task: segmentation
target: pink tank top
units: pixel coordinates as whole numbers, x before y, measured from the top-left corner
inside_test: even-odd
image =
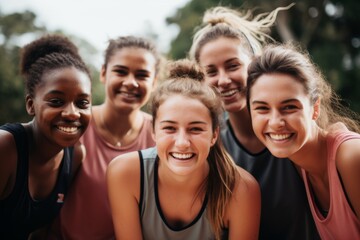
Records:
[[[329,211],[326,217],[323,216],[315,203],[314,196],[309,188],[309,182],[305,170],[302,169],[302,173],[305,183],[306,191],[313,217],[322,240],[356,240],[360,239],[360,222],[351,208],[348,202],[337,171],[335,159],[337,150],[340,144],[351,139],[360,139],[360,135],[349,131],[345,132],[340,132],[328,138],[327,142],[328,152],[328,168],[329,176],[330,198],[330,206]]]
[[[152,123],[150,114],[144,113],[144,123],[140,133],[136,141],[126,146],[118,147],[112,145],[105,141],[98,133],[94,121],[92,121],[81,140],[86,147],[87,155],[70,190],[59,217],[53,226],[53,230],[57,236],[60,229],[63,239],[79,240],[86,239],[101,240],[114,239],[114,233],[111,213],[108,201],[105,175],[108,164],[116,156],[129,152],[156,146],[151,134]]]

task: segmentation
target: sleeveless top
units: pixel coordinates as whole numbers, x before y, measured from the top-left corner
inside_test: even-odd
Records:
[[[328,156],[327,160],[327,164],[330,193],[330,206],[329,211],[326,217],[323,217],[320,210],[317,206],[313,193],[309,184],[307,175],[305,170],[301,169],[305,183],[308,198],[313,216],[321,238],[325,240],[338,240],[336,239],[351,240],[360,239],[360,222],[351,208],[349,204],[336,167],[336,160],[335,160],[338,147],[344,142],[351,139],[360,139],[360,134],[348,131],[346,132],[340,132],[335,135],[331,136],[327,139]]]
[[[144,240],[157,240],[161,239],[166,240],[183,240],[187,239],[202,240],[214,239],[214,236],[211,225],[206,216],[207,199],[205,200],[201,209],[196,218],[191,223],[184,227],[176,229],[168,225],[162,212],[158,197],[157,186],[157,182],[158,178],[157,173],[157,152],[156,148],[152,148],[139,151],[141,178],[140,201],[139,205],[141,218],[142,232]],[[174,202],[174,207],[176,207],[177,202]]]
[[[71,172],[73,148],[65,148],[59,171],[57,180],[53,190],[47,198],[40,201],[33,199],[30,195],[28,187],[28,174],[29,146],[27,133],[24,127],[17,122],[12,124],[6,124],[0,127],[0,129],[10,132],[14,137],[17,150],[17,165],[15,185],[9,196],[0,201],[0,239],[26,239],[31,232],[48,224],[54,219],[60,210],[66,197],[71,176]],[[5,155],[2,160],[6,160]]]
[[[58,236],[50,239],[56,239],[61,235],[62,239],[81,240],[85,239],[100,240],[114,239],[115,236],[110,207],[107,196],[106,179],[105,173],[109,163],[114,157],[128,152],[135,151],[155,146],[155,143],[151,134],[151,116],[143,111],[144,122],[138,137],[135,141],[125,146],[114,146],[109,143],[99,134],[94,121],[89,124],[88,128],[80,140],[84,144],[87,153],[69,192],[67,200],[61,210],[60,215],[52,229],[53,234]]]
[[[319,238],[309,207],[306,197],[305,187],[300,175],[290,160],[286,159],[280,159],[273,156],[267,148],[257,154],[253,154],[247,151],[236,138],[229,121],[227,121],[226,126],[221,131],[221,139],[230,154],[238,166],[243,168],[254,176],[260,185],[261,193],[261,214],[259,235],[259,239],[294,240],[313,240]]]

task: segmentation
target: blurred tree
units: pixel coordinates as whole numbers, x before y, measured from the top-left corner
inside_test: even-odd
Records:
[[[30,120],[30,118],[27,114],[25,109],[24,90],[23,80],[19,74],[20,50],[21,46],[48,32],[45,26],[40,26],[36,25],[36,15],[30,11],[26,11],[21,13],[13,13],[5,15],[0,12],[0,99],[0,124],[3,124],[7,122],[25,122]],[[99,70],[94,67],[94,63],[87,63],[93,76],[93,102],[97,103],[102,102],[103,94],[102,84],[97,81],[99,74]],[[84,58],[86,60],[91,59],[91,55],[96,53],[97,50],[85,40],[74,36],[67,35],[79,48],[80,53]],[[64,34],[62,31],[56,31],[52,33]]]
[[[294,40],[299,42],[302,46],[308,50],[314,60],[319,66],[328,80],[343,99],[345,104],[355,111],[360,112],[360,72],[360,1],[344,0],[303,0],[298,2],[289,10],[280,12],[277,21],[276,26],[272,28],[271,36],[277,41],[284,42]],[[186,57],[192,42],[192,37],[195,31],[194,29],[201,24],[203,14],[208,8],[220,5],[227,6],[245,11],[249,8],[253,10],[254,15],[264,12],[268,12],[280,6],[286,6],[294,2],[287,0],[276,1],[254,0],[250,1],[234,0],[190,0],[185,6],[181,8],[172,16],[166,19],[168,24],[175,24],[179,26],[180,31],[176,38],[171,42],[171,50],[168,58],[177,59]]]

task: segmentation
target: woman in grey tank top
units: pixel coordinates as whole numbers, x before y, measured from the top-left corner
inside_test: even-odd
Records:
[[[220,239],[227,229],[229,239],[257,239],[260,219],[260,190],[257,182],[249,173],[237,166],[222,146],[219,136],[219,126],[222,113],[221,101],[217,91],[204,83],[204,75],[197,65],[187,60],[174,62],[170,69],[170,77],[157,88],[152,97],[151,104],[152,109],[154,138],[156,142],[156,148],[120,155],[110,163],[107,173],[108,190],[116,236],[119,239]]]

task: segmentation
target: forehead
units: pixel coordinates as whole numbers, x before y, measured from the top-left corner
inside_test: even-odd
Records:
[[[241,42],[239,39],[235,39],[223,37],[219,37],[221,38],[216,39],[205,44],[201,49],[199,56],[199,60],[202,65],[210,64],[215,61],[218,62],[223,62],[230,58],[237,58],[243,60],[250,60],[249,56],[248,51],[241,46]]]
[[[302,97],[308,98],[307,94],[303,85],[299,80],[288,74],[278,73],[273,73],[269,74],[264,74],[259,77],[252,86],[250,90],[250,99],[254,100],[258,100],[265,101],[272,99],[272,100],[276,99],[295,98]]]
[[[208,109],[201,101],[197,99],[179,95],[174,95],[167,98],[159,107],[157,117],[158,119],[163,118],[172,118],[180,120],[183,120],[190,117],[193,119],[199,119],[206,120],[210,119],[210,114]]]
[[[124,48],[116,50],[109,60],[109,65],[114,65],[118,64],[125,65],[129,65],[133,64],[143,66],[149,65],[153,67],[154,67],[156,63],[156,59],[153,53],[148,50],[142,48],[134,47],[124,47]]]
[[[59,90],[69,92],[73,92],[76,90],[80,90],[84,93],[90,95],[91,91],[91,82],[88,75],[82,71],[73,67],[66,68],[62,68],[58,69],[50,70],[43,74],[41,83],[37,87],[37,91],[43,90],[44,91],[54,91]]]

